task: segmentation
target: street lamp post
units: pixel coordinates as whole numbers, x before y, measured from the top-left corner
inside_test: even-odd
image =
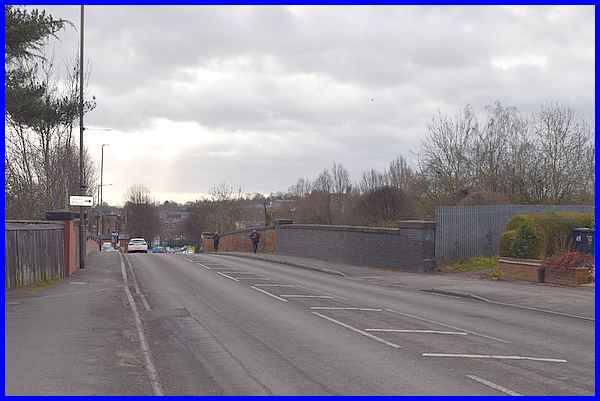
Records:
[[[79,158],[80,180],[80,194],[85,196],[85,187],[83,175],[84,161],[84,150],[83,135],[84,131],[83,120],[83,68],[84,42],[84,6],[81,4],[80,13],[80,45],[79,68],[79,111],[80,133],[80,144],[79,148],[80,152]],[[81,205],[80,210],[79,245],[79,261],[81,269],[85,268],[85,220],[84,207]]]
[[[104,146],[108,146],[108,144],[102,144],[101,147],[101,167],[100,188],[100,209],[101,213],[100,222],[100,229],[101,237],[103,234],[103,227],[104,229],[103,220],[103,185],[103,162]]]

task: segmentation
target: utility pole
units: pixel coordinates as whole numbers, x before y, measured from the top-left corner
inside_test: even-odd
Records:
[[[108,146],[108,144],[102,144],[101,147],[101,162],[100,193],[100,214],[101,212],[100,221],[100,230],[101,240],[102,242],[103,230],[104,226],[103,225],[103,172],[103,162],[104,146]]]
[[[80,133],[80,144],[79,148],[80,152],[79,164],[80,174],[80,195],[85,196],[85,188],[83,175],[84,161],[84,149],[83,136],[84,132],[83,119],[83,67],[84,45],[84,6],[81,4],[80,15],[80,41],[79,72],[79,111]],[[84,207],[81,205],[80,210],[79,245],[79,260],[81,269],[85,268],[85,220]]]

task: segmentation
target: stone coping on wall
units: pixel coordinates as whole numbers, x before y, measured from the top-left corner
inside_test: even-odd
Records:
[[[258,231],[264,231],[274,229],[310,229],[326,231],[339,231],[371,233],[390,234],[399,234],[404,229],[435,229],[435,222],[427,220],[408,220],[406,221],[401,221],[396,223],[396,227],[378,227],[360,226],[338,225],[303,224],[285,224],[276,226],[258,227],[221,233],[220,237],[239,234],[248,233],[255,229]]]
[[[279,229],[287,230],[288,229],[310,229],[326,231],[336,231],[359,232],[368,233],[391,234],[398,234],[405,229],[429,229],[433,230],[435,227],[435,223],[431,221],[420,221],[417,220],[413,221],[406,221],[397,223],[396,227],[378,227],[358,226],[336,225],[324,225],[302,224],[281,225]]]
[[[498,261],[502,263],[513,264],[527,265],[536,266],[540,266],[543,262],[543,260],[533,259],[524,259],[505,257],[500,257]]]

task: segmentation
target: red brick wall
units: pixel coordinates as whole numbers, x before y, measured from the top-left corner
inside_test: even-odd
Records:
[[[78,242],[77,233],[75,229],[75,220],[68,220],[64,222],[64,246],[65,276],[68,277],[78,268],[77,251]]]
[[[563,285],[570,286],[575,286],[588,283],[592,281],[592,274],[591,269],[587,268],[577,268],[561,270],[559,269],[546,268],[545,273],[545,280],[547,283]]]
[[[538,282],[538,271],[541,267],[541,261],[533,262],[535,261],[529,261],[521,263],[517,261],[509,261],[505,259],[499,259],[499,267],[502,273],[504,279],[534,282]]]
[[[252,252],[252,243],[249,237],[251,231],[248,230],[229,234],[225,234],[220,237],[219,247],[219,251]],[[267,229],[263,230],[259,230],[260,238],[258,252],[274,254],[276,253],[276,230],[272,229]],[[203,247],[205,252],[214,252],[213,242],[212,238],[203,239]]]

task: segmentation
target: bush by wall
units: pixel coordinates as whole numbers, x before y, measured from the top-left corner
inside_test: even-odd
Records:
[[[510,257],[511,255],[511,246],[513,242],[517,236],[517,232],[516,228],[511,230],[507,230],[501,235],[500,242],[499,256]]]
[[[563,253],[570,249],[572,238],[572,229],[576,227],[584,227],[593,228],[593,213],[563,212],[527,214],[516,215],[507,223],[507,231],[501,236],[500,251],[500,256],[504,256],[521,258],[542,259]]]

